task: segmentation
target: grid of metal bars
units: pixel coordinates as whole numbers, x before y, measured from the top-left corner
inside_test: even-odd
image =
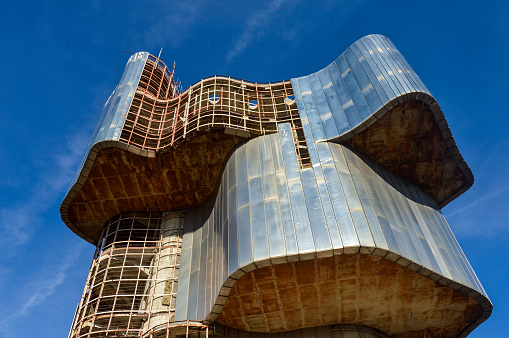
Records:
[[[81,301],[78,307],[71,332],[69,337],[102,337],[106,336],[139,337],[143,334],[153,332],[156,327],[174,322],[174,315],[181,246],[183,215],[182,211],[161,213],[155,212],[132,212],[122,214],[112,219],[104,226]]]
[[[182,93],[177,92],[179,86],[174,80],[174,70],[170,71],[159,59],[149,55],[120,136],[121,141],[147,150],[162,151],[178,145],[197,134],[215,130],[220,130],[247,137],[277,132],[277,123],[291,122],[293,135],[301,167],[310,167],[310,162],[304,134],[291,82],[285,81],[274,83],[254,83],[230,77],[216,76],[201,80]]]

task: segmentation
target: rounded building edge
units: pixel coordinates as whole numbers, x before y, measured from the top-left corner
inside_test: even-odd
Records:
[[[461,285],[455,288],[451,288],[452,281],[447,278],[442,276],[438,279],[431,278],[431,274],[427,273],[427,269],[419,265],[418,269],[408,269],[409,265],[416,264],[401,256],[386,250],[376,249],[372,247],[359,246],[357,247],[346,247],[339,253],[332,250],[328,250],[323,252],[315,252],[308,255],[297,255],[273,258],[266,260],[249,264],[240,268],[228,277],[221,287],[219,294],[213,307],[210,313],[202,322],[207,325],[214,324],[220,315],[236,282],[245,275],[256,270],[264,267],[293,262],[304,261],[310,261],[327,257],[347,255],[362,255],[375,256],[387,259],[409,270],[440,284],[466,295],[477,302],[482,307],[483,312],[460,333],[457,337],[466,337],[476,328],[490,317],[494,306],[488,297],[469,287]],[[274,260],[279,261],[274,264]]]

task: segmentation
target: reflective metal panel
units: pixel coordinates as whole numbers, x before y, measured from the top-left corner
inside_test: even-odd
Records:
[[[250,142],[246,145],[247,149],[248,169],[249,177],[253,177],[261,175],[260,162],[260,153],[259,148],[258,139],[254,139],[254,140]],[[291,132],[290,135],[291,137]]]
[[[406,91],[403,87],[395,77],[394,70],[390,68],[389,63],[388,65],[386,61],[380,54],[378,48],[371,39],[366,38],[362,40],[366,47],[369,52],[377,62],[382,72],[382,73],[386,74],[386,80],[388,81],[397,97],[401,95]]]
[[[372,61],[370,57],[368,61],[362,53],[357,42],[350,47],[354,55],[353,55],[361,65],[369,80],[368,81],[372,84],[375,89],[377,94],[381,101],[380,102],[381,106],[385,102],[389,101],[390,99],[386,92],[387,91],[393,94],[391,89],[382,76],[380,79],[376,78],[382,74],[379,74],[375,75],[374,70],[370,67],[369,62]],[[378,109],[376,107],[375,111]],[[370,108],[373,110],[373,107]]]
[[[352,173],[352,177],[360,198],[361,204],[367,219],[376,246],[380,248],[388,249],[387,245],[376,214],[366,187],[363,177],[365,177],[366,182],[370,177],[367,175],[361,175],[359,168],[359,164],[354,155],[350,150],[346,149],[345,154],[348,161],[350,170]]]
[[[284,231],[285,241],[286,245],[287,255],[293,255],[298,254],[298,250],[297,245],[294,225],[288,192],[286,177],[284,172],[278,172],[276,175],[277,179],[279,199],[282,222],[282,224]]]
[[[344,193],[334,166],[328,166],[323,168],[326,183],[328,188],[329,194],[336,218],[339,231],[344,247],[354,247],[359,245],[359,242],[348,207]]]
[[[323,69],[317,73],[318,76],[331,113],[333,117],[334,121],[337,130],[340,135],[350,130],[350,127],[347,119],[333,85],[328,72],[327,73],[327,69]]]
[[[284,123],[278,125],[278,128],[280,139],[282,151],[284,163],[286,170],[286,175],[289,180],[296,179],[300,178],[299,170],[299,166],[294,145],[293,140],[292,132],[290,124]]]
[[[268,234],[270,257],[277,257],[285,255],[286,251],[283,230],[281,222],[279,203],[277,199],[270,200],[265,200],[266,221]]]
[[[71,187],[75,184],[84,165],[87,159],[88,154],[91,148],[97,143],[109,140],[118,140],[119,134],[122,128],[133,97],[143,69],[148,57],[148,53],[144,52],[140,52],[132,55],[127,64],[120,81],[115,89],[108,99],[104,107],[96,127],[87,146],[84,157],[82,159],[79,168],[71,182]]]
[[[336,65],[340,73],[344,83],[353,101],[362,120],[366,119],[368,117],[373,113],[370,109],[355,78],[352,73],[352,72],[343,56],[340,56],[335,62]]]
[[[313,98],[315,102],[317,111],[320,119],[315,122],[325,131],[326,139],[332,139],[340,135],[339,134],[332,116],[332,114],[326,99],[325,94],[317,74],[314,74],[307,77],[310,86],[313,92]],[[313,115],[317,115],[311,111],[308,115],[309,119]],[[319,141],[315,134],[315,141]]]
[[[253,260],[253,247],[251,231],[251,225],[250,206],[247,206],[239,209],[238,213],[239,247],[242,250],[239,250],[239,266],[242,267],[252,262]]]
[[[254,177],[249,180],[251,206],[251,219],[253,242],[254,261],[269,258],[268,238],[266,220],[261,177]]]
[[[237,198],[238,207],[241,208],[249,204],[249,195],[248,178],[247,159],[246,150],[246,146],[242,146],[236,151],[236,155],[235,157],[236,161],[237,173],[236,181],[238,193]]]
[[[354,104],[352,99],[349,94],[343,82],[343,80],[339,71],[334,63],[333,63],[326,68],[331,79],[335,90],[342,106],[342,109],[344,112],[348,121],[350,128],[353,128],[361,123],[361,119]]]
[[[357,82],[366,101],[370,108],[371,112],[375,112],[383,106],[382,100],[380,99],[379,95],[376,91],[374,85],[370,80],[363,69],[354,53],[350,47],[344,54],[345,59],[352,72]]]
[[[331,242],[334,249],[342,248],[343,246],[337,225],[336,218],[335,218],[326,184],[324,179],[317,179],[316,182],[320,196],[320,198],[324,213]]]
[[[315,247],[307,210],[306,205],[301,180],[288,181],[288,187],[292,209],[293,219],[296,234],[299,253],[305,253],[314,251]]]
[[[271,142],[271,138],[267,137],[268,138],[260,138],[259,145],[260,145],[261,163],[262,177],[263,189],[263,193],[264,199],[278,198],[277,184],[276,181],[274,163],[274,155],[272,151]]]
[[[316,181],[312,171],[308,169],[301,171],[301,175],[305,198],[313,235],[316,251],[321,251],[332,248],[329,234],[324,215],[321,201],[318,193]]]
[[[237,206],[237,191],[234,187],[228,194],[228,245],[229,249],[228,268],[228,274],[230,275],[234,273],[239,267],[238,233],[237,228],[237,215],[238,211]]]

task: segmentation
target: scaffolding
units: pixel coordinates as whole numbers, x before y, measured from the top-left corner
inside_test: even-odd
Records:
[[[77,338],[84,337],[160,337],[159,332],[167,331],[166,327],[173,323],[174,318],[180,259],[183,219],[184,211],[160,212],[132,212],[121,214],[107,222],[103,229],[86,284],[69,337]],[[194,324],[190,324],[193,332],[204,329]],[[185,327],[185,323],[178,324]]]
[[[290,80],[272,83],[255,83],[227,76],[215,76],[204,79],[192,85],[185,92],[179,93],[179,85],[174,79],[174,66],[170,72],[168,67],[156,57],[149,55],[119,138],[123,142],[147,150],[163,152],[178,146],[186,140],[198,134],[220,129],[228,134],[250,137],[277,132],[277,123],[291,123],[298,158],[302,168],[311,166],[303,130],[296,103],[292,86]]]
[[[131,212],[118,215],[104,224],[82,298],[78,306],[69,338],[114,337],[209,337],[209,327],[201,322],[174,322],[182,235],[183,211],[163,212]],[[278,132],[278,123],[290,123],[292,130],[292,135],[301,169],[311,166],[308,150],[291,82],[255,83],[230,77],[216,76],[201,80],[182,92],[179,84],[175,79],[175,65],[170,69],[157,57],[149,55],[127,114],[120,136],[120,141],[132,146],[161,154],[173,150],[188,140],[202,134],[217,131],[246,138]]]

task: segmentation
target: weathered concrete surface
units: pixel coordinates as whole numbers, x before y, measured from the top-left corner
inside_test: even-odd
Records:
[[[202,202],[211,194],[222,171],[224,161],[233,147],[245,139],[241,137],[219,133],[207,133],[195,137],[174,150],[154,157],[145,157],[117,148],[104,148],[98,153],[87,179],[68,207],[68,215],[70,222],[89,237],[97,241],[104,223],[120,213],[131,211],[161,211],[186,209]]]
[[[409,333],[413,336],[426,337],[456,337],[471,323],[481,316],[483,309],[473,298],[429,279],[384,258],[369,255],[355,254],[281,264],[257,269],[241,277],[234,286],[225,306],[217,321],[224,325],[245,331],[268,332],[278,332],[322,325],[340,324],[355,324],[376,328],[394,337],[407,337]]]
[[[395,173],[422,187],[435,199],[439,205],[446,199],[465,186],[467,182],[466,177],[456,163],[446,143],[443,135],[430,108],[422,101],[412,100],[398,105],[390,110],[382,117],[367,128],[344,143],[369,156]]]

